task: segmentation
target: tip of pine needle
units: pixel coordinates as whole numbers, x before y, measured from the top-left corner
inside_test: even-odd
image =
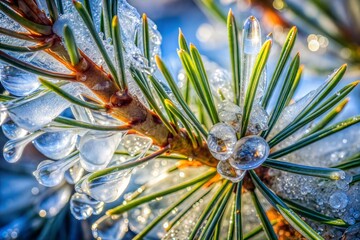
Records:
[[[356,80],[358,81],[353,81],[355,82],[351,83],[353,86],[357,86],[360,82],[360,80]]]

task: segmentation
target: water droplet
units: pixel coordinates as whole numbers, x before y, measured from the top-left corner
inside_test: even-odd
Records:
[[[3,155],[5,160],[11,163],[18,161],[21,157],[23,153],[24,149],[28,143],[29,143],[37,137],[44,133],[40,131],[37,132],[33,133],[26,136],[25,137],[13,140],[9,140],[4,146],[3,151]]]
[[[269,146],[265,140],[259,136],[253,135],[254,136],[249,136],[241,138],[235,145],[233,157],[229,159],[230,164],[235,168],[245,170],[253,169],[258,167],[265,161],[269,154],[270,150]]]
[[[109,216],[105,215],[104,216],[97,220],[92,226],[92,233],[94,238],[99,239],[122,239],[125,235],[128,230],[128,222],[126,216],[122,215]]]
[[[106,202],[106,203],[115,201],[121,196],[127,187],[130,181],[131,174],[129,174],[129,170],[124,170],[117,172],[111,173],[104,176],[98,177],[89,182],[88,178],[90,175],[86,176],[82,179],[75,185],[80,186],[76,188],[76,191],[80,187],[82,192],[87,194],[96,200]]]
[[[12,104],[8,105],[8,113],[10,117],[16,124],[25,129],[29,131],[35,131],[40,129],[44,126],[48,124],[56,117],[67,108],[72,104],[57,94],[53,92],[48,92],[46,93],[37,95],[30,99],[25,100],[20,103]],[[74,96],[79,95],[82,86],[75,84],[71,83],[61,87],[61,88],[70,94]]]
[[[68,158],[63,159],[58,161],[46,160],[42,161],[38,166],[36,171],[33,172],[33,174],[39,183],[44,186],[49,187],[53,187],[59,184],[63,181],[64,176],[64,172],[73,165],[79,160],[78,155],[79,154],[74,154]]]
[[[343,175],[345,176],[336,179],[338,179],[339,180],[335,181],[336,186],[341,190],[345,191],[349,190],[349,185],[353,178],[352,176],[344,172],[340,172],[345,174]]]
[[[219,106],[218,113],[220,121],[221,121],[228,124],[233,127],[235,131],[239,132],[241,127],[242,114],[242,110],[240,107],[233,103],[228,101],[225,101],[219,104]]]
[[[122,134],[116,133],[108,132],[88,131],[85,135],[81,137],[79,145],[80,155],[80,161],[83,168],[87,171],[91,172],[95,171],[100,170],[106,167],[112,158],[117,147],[121,139]]]
[[[70,201],[70,209],[72,214],[76,219],[80,220],[84,220],[91,216],[93,214],[95,215],[100,214],[103,209],[104,205],[104,203],[91,198],[91,197],[87,196],[86,194],[74,193]]]
[[[232,155],[234,147],[236,143],[237,139],[236,134],[233,128],[230,126],[224,123],[217,123],[210,129],[209,134],[207,140],[208,147],[211,153],[216,159],[221,160],[223,161],[227,159]]]
[[[39,183],[44,186],[51,187],[55,186],[59,184],[60,184],[63,179],[63,171],[60,165],[55,162],[51,160],[44,160],[38,165],[37,170],[33,173]]]
[[[0,76],[1,82],[4,88],[11,94],[17,96],[25,96],[33,92],[40,87],[40,83],[37,79],[37,76],[34,74],[28,73],[20,70],[11,66],[3,66],[1,69]]]
[[[21,128],[16,124],[12,121],[10,120],[2,124],[2,130],[5,136],[10,139],[16,139],[24,137],[28,132],[24,129]]]
[[[246,173],[246,171],[244,170],[234,169],[236,168],[232,167],[228,161],[219,161],[217,167],[217,172],[223,177],[233,182],[237,182],[241,181],[244,177]]]
[[[336,191],[330,196],[329,201],[329,203],[332,208],[337,209],[344,209],[347,205],[349,201],[348,197],[346,193],[342,191]]]
[[[42,135],[36,139],[33,143],[37,150],[39,151],[47,157],[55,160],[63,158],[70,154],[74,150],[77,137],[77,135],[70,131],[60,131],[58,132],[47,132]]]
[[[268,113],[264,110],[260,104],[261,103],[256,103],[258,104],[253,105],[251,113],[250,118],[249,124],[247,130],[246,135],[256,135],[265,130],[268,129]]]

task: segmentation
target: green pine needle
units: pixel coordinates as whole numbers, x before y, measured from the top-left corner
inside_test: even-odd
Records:
[[[106,108],[102,105],[90,103],[82,100],[68,93],[56,85],[42,78],[39,78],[39,80],[42,84],[44,86],[54,92],[68,101],[76,105],[78,105],[82,107],[87,108],[94,110],[105,110]]]
[[[65,25],[63,29],[64,37],[65,44],[69,55],[70,56],[71,64],[74,66],[78,64],[81,58],[81,56],[79,50],[78,50],[74,35],[71,29],[68,25]]]

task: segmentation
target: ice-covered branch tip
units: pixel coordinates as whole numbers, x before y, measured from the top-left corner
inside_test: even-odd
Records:
[[[106,19],[106,37],[111,37],[114,50],[115,62],[111,58],[105,42],[100,37],[89,6],[78,1],[73,1],[73,5],[92,39],[95,44],[91,46],[97,48],[106,64],[107,69],[97,63],[82,51],[83,43],[77,39],[78,31],[69,20],[63,25],[63,15],[59,16],[58,12],[62,12],[62,6],[57,10],[52,2],[48,3],[51,20],[46,18],[44,14],[33,19],[25,12],[21,13],[13,10],[11,5],[5,5],[1,3],[1,9],[11,18],[29,30],[28,34],[2,30],[3,33],[40,42],[36,47],[20,48],[12,47],[13,50],[24,51],[38,51],[43,50],[69,70],[69,74],[48,70],[25,62],[11,56],[5,52],[0,52],[0,59],[16,67],[43,77],[80,83],[93,93],[98,102],[94,103],[82,100],[45,79],[40,80],[42,84],[73,104],[96,111],[107,111],[111,116],[128,124],[132,129],[153,139],[154,143],[159,146],[166,146],[176,133],[174,126],[175,118],[171,124],[157,104],[150,89],[146,74],[140,71],[136,71],[139,78],[138,84],[145,83],[143,93],[149,93],[148,100],[153,101],[152,107],[155,111],[149,109],[129,90],[127,70],[128,66],[124,58],[129,56],[128,44],[125,49],[124,43],[129,44],[130,39],[122,39],[123,30],[116,14],[123,14],[112,9],[115,5],[103,6],[108,9]],[[188,132],[185,137],[177,137],[177,144],[171,144],[175,151],[181,146],[190,151],[195,159],[206,163],[211,156],[205,146],[194,153],[194,140],[191,144],[192,133]],[[153,32],[153,23],[143,14],[142,21],[143,51],[149,68],[152,64],[153,58],[152,46],[150,43]],[[197,123],[198,128],[204,135],[205,131],[201,124]],[[32,5],[34,13],[40,11],[37,5]],[[1,45],[2,49],[7,49],[7,45]],[[197,141],[201,142],[200,134]],[[54,24],[57,27],[51,30]],[[193,120],[198,120],[193,116]],[[91,126],[84,127],[97,128]],[[214,105],[212,110],[214,114]]]

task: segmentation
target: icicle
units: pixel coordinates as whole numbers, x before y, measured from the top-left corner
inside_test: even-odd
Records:
[[[88,131],[85,135],[81,137],[79,145],[80,157],[80,161],[83,168],[89,172],[93,172],[104,168],[108,165],[111,160],[118,145],[121,139],[122,133],[105,132],[93,131]]]
[[[34,131],[38,130],[49,123],[62,112],[72,104],[60,96],[53,92],[48,92],[48,93],[41,95],[34,99],[25,102],[16,106],[8,106],[8,113],[11,119],[17,124],[21,127],[29,131]],[[61,88],[73,95],[78,95],[80,92],[80,85],[68,84]]]
[[[260,25],[258,21],[254,16],[250,16],[245,22],[243,27],[242,50],[242,59],[241,64],[242,62],[241,71],[242,71],[241,78],[241,84],[242,82],[240,97],[241,95],[241,104],[243,105],[248,84],[249,84],[250,78],[255,62],[257,55],[261,48],[262,43],[261,38],[261,32]],[[265,82],[264,73],[260,80],[259,84],[255,98],[258,102],[260,97],[262,97],[264,89],[266,84]]]
[[[0,76],[1,82],[4,88],[11,94],[17,96],[25,96],[32,93],[33,92],[39,88],[40,84],[35,74],[28,73],[17,69],[11,66],[2,66],[0,72]]]
[[[74,193],[70,201],[70,209],[72,214],[76,219],[80,220],[84,220],[91,216],[92,214],[97,215],[101,213],[103,209],[104,205],[104,203],[91,198],[91,197],[87,196],[86,194]]]
[[[53,187],[59,184],[63,181],[65,171],[67,170],[76,163],[77,163],[79,159],[78,154],[74,154],[71,156],[58,161],[46,160],[42,161],[38,166],[36,171],[33,172],[33,174],[41,185],[49,187]]]
[[[2,130],[5,136],[9,139],[16,139],[21,138],[27,135],[28,131],[25,131],[27,130],[21,128],[16,124],[12,121],[10,120],[1,125],[2,129]]]
[[[13,140],[8,141],[4,146],[3,151],[3,155],[5,160],[11,163],[18,161],[21,157],[23,153],[24,149],[28,143],[29,143],[39,136],[45,132],[39,131],[38,131],[19,139]]]
[[[115,201],[121,196],[127,187],[130,181],[131,173],[130,175],[130,170],[124,170],[122,171],[108,174],[104,176],[98,177],[89,182],[89,178],[90,174],[87,175],[77,183],[75,187],[76,191],[87,194],[96,200],[106,202],[106,203]]]
[[[71,131],[61,131],[57,132],[47,132],[42,135],[36,139],[33,143],[36,148],[39,151],[47,157],[55,160],[63,158],[67,156],[74,150],[77,137],[78,136]]]

